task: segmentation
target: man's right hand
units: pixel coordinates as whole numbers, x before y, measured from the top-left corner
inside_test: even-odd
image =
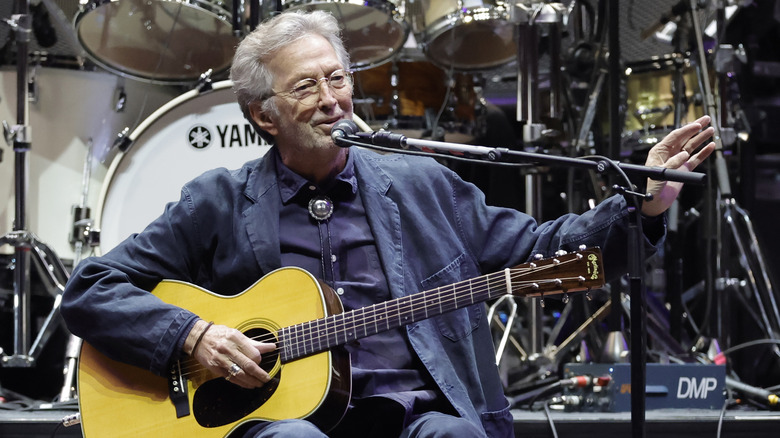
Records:
[[[276,345],[272,343],[263,343],[246,337],[241,331],[227,326],[214,324],[210,326],[206,321],[199,320],[195,324],[185,340],[183,351],[194,358],[206,368],[216,375],[224,377],[232,383],[245,388],[258,388],[270,380],[269,374],[258,365],[261,361],[263,354],[276,350]]]

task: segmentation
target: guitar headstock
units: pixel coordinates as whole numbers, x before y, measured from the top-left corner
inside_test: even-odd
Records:
[[[511,293],[516,296],[533,297],[542,297],[548,295],[564,294],[564,301],[568,301],[568,294],[573,292],[584,291],[602,287],[605,283],[604,272],[600,248],[594,247],[570,253],[560,254],[550,258],[537,260],[511,268]]]

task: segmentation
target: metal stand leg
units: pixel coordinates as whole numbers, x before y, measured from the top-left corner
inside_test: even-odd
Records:
[[[3,121],[5,138],[8,143],[13,145],[15,162],[15,219],[13,231],[0,239],[0,246],[9,245],[15,247],[14,270],[14,350],[12,356],[1,353],[0,366],[15,367],[32,367],[55,328],[55,324],[60,322],[59,310],[61,294],[69,275],[60,260],[52,250],[26,229],[26,203],[28,171],[27,154],[31,147],[31,130],[27,123],[28,113],[28,48],[32,26],[32,20],[28,1],[18,0],[16,10],[20,12],[5,22],[15,31],[17,50],[17,123],[12,127]],[[30,315],[30,260],[33,260],[43,282],[47,282],[48,289],[54,298],[54,303],[35,340],[31,342]]]
[[[13,355],[1,355],[0,364],[5,367],[32,367],[46,344],[56,328],[56,324],[61,322],[59,311],[61,295],[68,278],[68,273],[57,256],[49,247],[27,231],[19,230],[8,234],[0,239],[0,246],[8,244],[15,247],[14,282],[14,350]],[[30,263],[31,257],[42,280],[48,281],[47,288],[49,292],[54,298],[54,303],[34,341],[31,344],[30,311]]]

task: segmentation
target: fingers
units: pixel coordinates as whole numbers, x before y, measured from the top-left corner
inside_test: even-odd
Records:
[[[659,143],[675,151],[684,149],[691,153],[708,138],[714,134],[714,128],[710,127],[705,128],[699,121],[706,118],[708,123],[708,115],[694,122],[683,126],[674,130],[670,133]]]
[[[246,388],[254,388],[259,387],[269,381],[271,377],[263,368],[258,365],[263,359],[263,354],[270,353],[276,349],[276,345],[272,343],[266,343],[250,339],[240,331],[226,326],[214,325],[205,335],[196,353],[196,359],[210,369],[213,374],[223,377],[233,383]]]
[[[713,141],[709,143],[697,153],[692,156],[687,162],[686,166],[687,166],[690,171],[694,169],[711,155],[715,151],[716,145]]]
[[[231,376],[230,381],[244,387],[257,387],[269,381],[271,376],[259,365],[262,361],[264,353],[270,353],[276,349],[275,344],[257,342],[249,339],[242,335],[242,338],[236,345],[235,351],[232,353],[231,360],[241,370]]]
[[[683,151],[693,156],[696,151],[705,141],[713,136],[715,131],[713,127],[706,126],[711,122],[710,116],[703,116],[695,121],[672,131],[650,150],[645,164],[649,166],[660,166],[668,168],[676,169],[687,162],[674,157]],[[698,165],[699,160],[710,154],[706,151],[703,156],[696,159],[695,165]]]

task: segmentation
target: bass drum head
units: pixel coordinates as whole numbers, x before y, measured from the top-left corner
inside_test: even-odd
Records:
[[[100,231],[100,250],[106,252],[134,233],[138,233],[162,213],[166,204],[179,199],[181,187],[187,182],[208,170],[219,167],[232,169],[241,167],[244,163],[262,156],[270,149],[244,117],[235,99],[229,80],[214,84],[213,90],[198,93],[195,89],[178,97],[156,111],[129,135],[132,143],[129,149],[116,155],[106,176],[98,207],[96,226]]]
[[[154,83],[183,84],[193,82],[210,69],[215,74],[229,69],[235,47],[239,40],[234,34],[230,21],[231,13],[220,3],[211,4],[213,0],[90,0],[88,5],[77,15],[75,22],[77,38],[91,60],[104,68],[120,75]]]

